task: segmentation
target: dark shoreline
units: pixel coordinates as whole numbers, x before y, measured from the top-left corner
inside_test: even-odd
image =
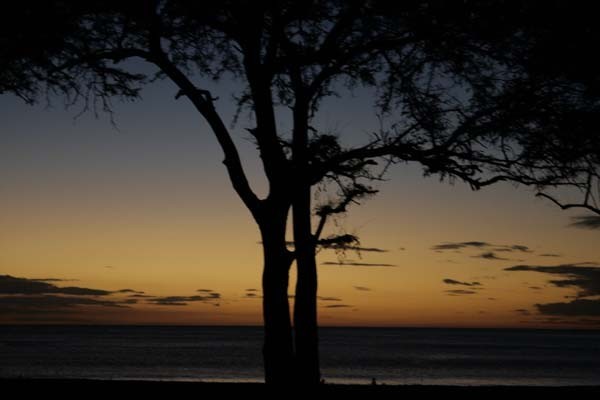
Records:
[[[492,395],[514,395],[518,394],[533,395],[558,395],[590,393],[595,395],[600,394],[600,386],[456,386],[414,385],[356,385],[324,384],[311,388],[273,387],[260,383],[228,383],[116,380],[70,379],[42,379],[14,378],[8,379],[0,378],[0,387],[18,395],[37,394],[41,392],[59,394],[63,397],[70,398],[84,398],[88,396],[124,394],[129,393],[145,396],[165,395],[171,397],[191,393],[195,396],[208,393],[252,395],[277,391],[289,391],[296,392],[300,391],[304,392],[308,391],[326,394],[391,395],[444,395],[479,396]]]

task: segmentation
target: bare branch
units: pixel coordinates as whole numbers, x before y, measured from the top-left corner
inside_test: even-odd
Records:
[[[575,208],[579,208],[586,209],[600,215],[600,208],[592,206],[586,202],[580,203],[562,203],[553,197],[545,193],[541,192],[536,194],[536,197],[543,197],[549,200],[555,204],[563,210]]]
[[[314,239],[318,242],[322,234],[324,228],[326,224],[329,214],[325,213],[324,213],[320,215],[320,216],[316,231],[315,231],[314,235]]]
[[[229,132],[213,104],[212,97],[208,91],[196,88],[186,75],[172,63],[162,49],[160,43],[159,27],[155,24],[152,28],[150,48],[151,52],[150,60],[160,68],[179,88],[181,94],[187,96],[196,108],[205,119],[213,131],[222,149],[225,156],[223,163],[228,171],[229,177],[236,192],[253,215],[257,220],[260,212],[260,201],[251,188],[242,165],[238,150]]]

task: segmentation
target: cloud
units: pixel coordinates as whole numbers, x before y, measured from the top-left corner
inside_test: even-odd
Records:
[[[47,293],[56,293],[72,295],[93,296],[103,296],[111,294],[113,292],[102,290],[77,287],[58,287],[53,291]]]
[[[488,260],[509,260],[509,259],[497,256],[494,252],[485,252],[475,256],[472,256],[472,258],[480,258]]]
[[[367,287],[361,286],[354,286],[354,290],[355,289],[359,291],[371,291],[372,289]]]
[[[194,296],[176,296],[156,297],[146,300],[151,304],[167,306],[185,306],[192,302],[201,302],[214,304],[214,300],[221,297],[208,296],[204,296],[196,295]]]
[[[202,296],[206,296],[213,299],[219,299],[221,298],[221,294],[211,289],[198,289],[195,291],[205,294]]]
[[[507,247],[515,251],[524,252],[529,253],[533,251],[527,246],[521,245],[520,245],[511,245]]]
[[[330,266],[349,266],[370,267],[396,267],[398,266],[394,264],[378,263],[364,263],[360,262],[344,261],[340,261],[336,262],[325,262],[321,263],[321,265]]]
[[[481,286],[481,283],[479,282],[463,282],[447,278],[442,281],[445,283],[451,285],[456,285],[471,286],[469,287],[476,286]]]
[[[553,253],[542,253],[544,254],[539,254],[540,257],[562,257],[562,255]]]
[[[80,306],[95,306],[119,308],[126,308],[129,302],[124,302],[105,300],[101,300],[85,297],[68,296],[46,295],[39,295],[13,296],[4,296],[0,297],[0,314],[13,313],[19,314],[36,313],[59,312],[71,309]]]
[[[36,280],[31,279],[14,277],[9,275],[0,275],[0,294],[7,294],[14,295],[18,294],[25,295],[50,294],[63,294],[81,296],[105,296],[111,294],[112,292],[104,290],[76,287],[59,287],[46,281]]]
[[[590,215],[580,216],[572,217],[572,222],[570,226],[587,229],[600,229],[600,216]]]
[[[496,245],[498,246],[492,248],[492,250],[497,251],[506,252],[508,253],[518,251],[522,253],[533,253],[533,251],[529,247],[518,244],[515,244],[511,245]]]
[[[114,291],[101,290],[82,287],[61,287],[49,282],[60,282],[52,278],[44,279],[31,279],[15,277],[7,275],[0,275],[0,314],[10,314],[12,319],[31,314],[35,316],[46,314],[46,316],[57,315],[56,321],[61,321],[60,316],[70,312],[74,315],[87,307],[130,308],[142,299],[148,304],[169,306],[184,306],[191,302],[203,302],[218,307],[221,294],[213,291],[201,295],[191,296],[170,296],[160,297],[147,295],[145,292],[132,289],[122,289]]]
[[[467,242],[448,242],[432,246],[432,250],[438,251],[453,250],[458,250],[471,247],[472,248],[479,248],[491,246],[492,245],[486,242],[476,241],[471,241]]]
[[[478,293],[476,291],[468,290],[462,290],[458,289],[456,290],[446,290],[445,293],[452,296],[465,295],[469,295]]]
[[[546,318],[542,318],[532,319],[525,321],[519,321],[525,323],[541,323],[548,324],[563,325],[567,324],[571,326],[575,325],[588,326],[592,326],[596,327],[600,325],[600,319],[588,318],[581,318],[569,317],[563,318],[551,317]]]
[[[382,253],[386,253],[390,250],[373,247],[371,247],[349,246],[351,247],[346,247],[347,250],[352,250],[362,252],[369,252]]]
[[[79,281],[76,279],[66,279],[50,278],[40,279],[36,278],[34,279],[30,279],[31,281],[48,282],[64,282],[75,281]]]
[[[156,305],[173,306],[186,306],[189,304],[186,302],[180,301],[162,300],[158,300],[155,302],[152,303]]]
[[[255,298],[259,296],[255,293],[253,292],[249,292],[245,294],[245,297],[248,298]]]
[[[251,289],[246,289],[246,292],[257,292],[258,290],[254,288],[249,288]]]
[[[334,297],[317,296],[317,299],[323,301],[329,302],[331,301],[335,302],[342,301],[340,298]]]
[[[585,318],[587,317],[580,318],[565,316],[567,317],[546,317],[530,319],[526,321],[521,321],[519,322],[532,323],[538,323],[553,324],[562,325],[566,324],[571,325],[596,325],[600,324],[600,319],[593,318]]]
[[[116,293],[129,293],[141,295],[145,294],[146,293],[142,291],[138,291],[131,289],[123,289],[113,292]]]
[[[432,246],[431,249],[438,252],[442,252],[450,250],[459,251],[465,249],[477,249],[482,250],[487,249],[499,252],[516,252],[529,253],[533,252],[529,247],[521,244],[502,245],[481,241],[468,241],[464,242],[446,242]],[[481,257],[479,258],[496,259],[503,259],[501,258],[495,258]],[[494,254],[490,251],[482,254]]]
[[[567,303],[559,303],[535,304],[541,314],[556,316],[587,316],[600,317],[600,299],[593,300],[585,299],[577,299]]]
[[[322,306],[325,308],[349,308],[353,307],[352,305],[342,304],[330,304],[332,305],[328,305]]]
[[[538,286],[529,286],[529,289],[536,290],[541,290],[542,288]]]
[[[24,320],[38,321],[45,320],[58,322],[67,321],[64,316],[71,317],[88,311],[89,307],[100,307],[118,309],[128,308],[138,303],[138,298],[149,297],[144,292],[128,289],[113,291],[71,286],[67,287],[56,286],[53,282],[62,282],[67,280],[53,278],[37,279],[31,279],[4,275],[0,275],[0,314],[9,315],[11,320]]]
[[[550,283],[558,287],[572,287],[578,290],[578,297],[586,297],[600,295],[600,267],[592,263],[580,263],[576,264],[564,264],[553,266],[541,266],[519,265],[504,269],[507,271],[529,271],[562,276],[567,279],[550,280]]]
[[[495,301],[498,299],[491,297],[489,297],[488,300],[491,301]]]

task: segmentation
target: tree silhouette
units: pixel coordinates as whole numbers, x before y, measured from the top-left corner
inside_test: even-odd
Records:
[[[519,30],[529,43],[521,50],[524,76],[530,81],[545,85],[548,89],[562,94],[565,100],[558,102],[548,101],[546,111],[548,115],[540,133],[535,137],[531,147],[538,157],[554,161],[556,169],[565,171],[563,186],[570,186],[579,197],[571,195],[576,200],[566,201],[561,200],[561,193],[552,190],[552,185],[539,185],[537,196],[547,199],[563,209],[581,209],[595,214],[579,218],[575,225],[591,227],[598,226],[600,219],[600,133],[598,129],[598,96],[600,92],[600,63],[590,54],[600,43],[600,32],[586,6],[574,7],[566,2],[556,2],[547,6],[525,6],[516,18]],[[551,100],[543,96],[542,101]]]
[[[82,98],[87,106],[110,110],[110,99],[116,96],[137,97],[140,87],[153,78],[169,79],[179,88],[176,98],[186,97],[207,122],[224,153],[224,164],[234,189],[258,225],[264,254],[263,291],[265,382],[317,384],[320,379],[317,324],[317,248],[357,248],[358,237],[346,234],[325,236],[327,221],[378,190],[372,186],[392,163],[419,162],[425,174],[465,182],[475,190],[504,180],[538,187],[540,192],[561,185],[583,188],[598,177],[598,157],[596,68],[585,73],[569,67],[566,58],[581,59],[581,46],[569,46],[569,37],[590,39],[581,45],[593,44],[597,37],[588,10],[569,11],[566,3],[516,5],[502,1],[420,2],[407,1],[393,6],[384,1],[236,1],[202,2],[181,0],[133,1],[48,2],[42,11],[35,2],[22,1],[3,15],[20,24],[4,31],[0,91],[10,91],[31,102],[47,91],[64,93],[71,102]],[[201,85],[208,79],[223,80],[233,77],[241,80],[237,101],[238,109],[251,111],[253,125],[247,129],[255,140],[269,188],[266,198],[258,198],[248,181],[232,136],[218,110],[218,99]],[[347,146],[341,135],[323,131],[313,124],[323,100],[358,87],[370,88],[381,123],[363,145]],[[297,273],[292,324],[288,300],[289,271],[295,261]],[[159,69],[155,77],[136,69],[129,59],[141,59]],[[327,202],[313,204],[314,187],[328,192]],[[290,209],[294,246],[285,241]],[[37,34],[36,25],[51,26],[49,35]],[[292,131],[284,132],[279,121],[291,119]],[[549,23],[561,18],[562,29]],[[14,38],[22,38],[27,45],[18,45]]]

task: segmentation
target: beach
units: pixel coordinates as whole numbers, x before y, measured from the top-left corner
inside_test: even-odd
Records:
[[[524,395],[531,396],[562,395],[600,395],[600,386],[568,386],[554,387],[532,386],[468,386],[402,385],[354,385],[324,384],[313,387],[273,387],[258,383],[214,383],[112,380],[111,381],[95,380],[43,379],[0,379],[0,384],[5,393],[15,393],[20,397],[42,393],[57,395],[66,398],[77,398],[131,395],[137,398],[144,396],[164,396],[170,398],[178,398],[201,397],[208,394],[249,396],[273,393],[285,393],[291,396],[303,392],[311,392],[326,395],[341,395],[376,396],[380,398],[404,396],[410,398],[424,396],[461,396],[461,398],[479,398],[483,396],[501,396]]]

